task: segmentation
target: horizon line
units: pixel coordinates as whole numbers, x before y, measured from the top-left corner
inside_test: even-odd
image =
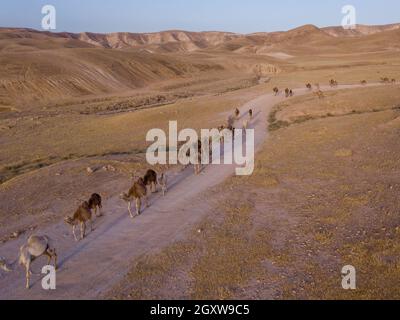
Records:
[[[303,27],[310,26],[315,27],[319,29],[324,29],[329,28],[342,27],[339,25],[329,25],[321,27],[315,24],[309,23],[310,24],[305,24],[292,28],[286,30],[264,31],[257,31],[249,33],[243,33],[230,31],[218,30],[209,30],[195,31],[187,29],[168,29],[156,31],[145,32],[123,31],[102,32],[90,31],[83,31],[77,32],[62,30],[64,31],[50,30],[43,30],[30,27],[14,27],[0,26],[0,29],[30,30],[31,31],[49,33],[59,34],[63,33],[74,34],[83,34],[87,33],[92,34],[100,34],[105,35],[126,33],[131,34],[154,34],[166,32],[177,32],[200,33],[227,33],[237,35],[248,35],[260,33],[273,33],[286,32],[298,29]],[[385,26],[392,26],[399,25],[400,27],[400,22],[394,22],[396,23],[374,24],[369,24],[357,23],[356,26],[378,27]]]

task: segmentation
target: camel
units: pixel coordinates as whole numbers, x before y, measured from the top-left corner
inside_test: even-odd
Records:
[[[235,130],[236,130],[234,126],[232,125],[231,125],[227,127],[228,130],[232,132],[232,135],[234,139],[235,134]]]
[[[250,108],[249,113],[250,119],[254,118],[253,117],[253,110],[251,109]]]
[[[330,82],[329,82],[331,87],[334,87],[338,86],[338,82],[336,80],[332,79],[331,78]]]
[[[290,91],[287,87],[285,90],[285,97],[288,98],[289,96]]]
[[[102,203],[102,199],[100,195],[96,193],[95,193],[91,195],[91,197],[88,202],[89,208],[92,210],[94,210],[96,217],[100,217],[101,215]],[[98,215],[97,216],[97,212],[98,210],[100,214]]]
[[[166,194],[168,190],[167,185],[168,181],[167,183],[167,175],[165,173],[161,173],[161,174],[158,180],[158,184],[160,185],[162,190],[163,196],[165,196],[165,194]]]
[[[226,131],[227,127],[224,125],[222,125],[217,128],[220,134],[219,136],[220,138],[220,142],[224,143],[225,139],[224,135],[223,133],[225,129]]]
[[[394,79],[391,79],[391,83],[394,84],[396,83],[396,79],[392,78]]]
[[[381,77],[381,82],[384,83],[390,83],[390,81],[388,77],[383,77],[382,79]]]
[[[156,192],[157,186],[157,173],[153,170],[148,170],[146,174],[143,179],[145,186],[150,186],[150,190],[152,193]]]
[[[86,228],[86,224],[89,220],[90,222],[91,233],[93,231],[92,212],[88,202],[83,202],[85,203],[81,204],[72,217],[65,217],[64,222],[69,225],[72,226],[72,232],[74,236],[75,241],[79,241],[75,233],[76,226],[79,224],[80,226],[81,236],[80,240],[83,240],[85,238]]]
[[[50,241],[48,237],[44,236],[34,236],[36,235],[30,237],[25,245],[20,248],[19,264],[25,266],[26,272],[26,288],[29,289],[30,287],[30,277],[31,273],[30,268],[31,263],[36,259],[42,256],[47,256],[48,260],[47,264],[49,265],[54,257],[54,266],[57,270],[57,254],[55,248],[50,247]]]
[[[312,86],[309,82],[308,84],[307,82],[306,87],[308,90],[312,90]]]
[[[290,89],[289,94],[290,97],[293,97],[294,95],[294,93],[292,89]]]
[[[319,89],[316,93],[316,95],[317,95],[319,99],[323,99],[325,97],[324,93],[320,90]]]
[[[366,80],[363,80],[359,83],[362,83],[360,84],[364,86],[367,85],[367,81]]]
[[[197,163],[194,163],[194,171],[195,175],[199,175],[201,171],[202,153],[202,142],[199,138],[197,144],[195,142],[192,146],[195,150],[195,148],[197,145],[197,152],[196,150],[193,152],[195,152],[194,157],[197,157]],[[188,149],[186,153],[186,155],[187,157],[191,157],[191,153],[192,149]],[[224,138],[221,134],[221,139],[223,140]],[[224,126],[219,127],[222,128],[224,128]],[[221,129],[224,130],[226,129]]]
[[[55,248],[51,247],[50,243],[50,239],[46,236],[41,236],[31,235],[28,239],[26,244],[20,247],[19,255],[17,260],[10,265],[6,264],[5,259],[0,259],[0,267],[4,270],[8,272],[14,271],[10,268],[18,261],[19,265],[25,267],[26,275],[26,289],[30,289],[30,276],[32,275],[31,266],[32,262],[38,258],[42,256],[47,256],[48,260],[47,264],[49,265],[54,257],[54,266],[57,271],[57,254]]]
[[[275,96],[277,96],[279,93],[279,88],[278,87],[274,87],[273,90]]]
[[[223,144],[225,140],[225,136],[226,130],[232,132],[232,137],[234,140],[235,130],[234,124],[233,122],[226,125],[222,125],[217,128],[220,134],[220,140]],[[201,147],[200,150],[201,152]]]
[[[222,125],[217,128],[219,132],[220,131],[221,131],[225,129],[225,125]]]
[[[141,203],[143,197],[145,200],[146,207],[148,207],[147,190],[146,186],[144,182],[143,178],[139,178],[134,184],[128,192],[129,193],[124,193],[120,195],[121,199],[128,203],[128,210],[131,218],[135,218],[134,217],[131,210],[131,205],[132,201],[135,201],[136,205],[136,214],[138,217],[141,213]]]

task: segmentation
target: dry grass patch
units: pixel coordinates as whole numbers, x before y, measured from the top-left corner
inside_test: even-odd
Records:
[[[316,119],[373,112],[378,112],[397,108],[400,97],[400,91],[397,86],[381,86],[379,87],[374,87],[342,90],[325,93],[326,97],[322,100],[317,98],[313,95],[308,95],[297,97],[288,102],[284,102],[276,106],[271,114],[269,119],[270,129],[274,130],[289,126],[291,124],[297,124]]]
[[[263,261],[271,256],[269,244],[269,233],[253,224],[252,214],[255,210],[248,200],[230,202],[223,201],[223,203],[215,207],[211,217],[206,219],[193,231],[191,236],[185,241],[173,244],[156,254],[144,256],[136,261],[134,266],[124,281],[110,292],[109,296],[119,299],[173,299],[177,298],[206,299],[223,299],[234,298],[240,291],[254,277],[261,278],[264,274],[265,269],[262,265]]]

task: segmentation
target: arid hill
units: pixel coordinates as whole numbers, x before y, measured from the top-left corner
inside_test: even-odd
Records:
[[[193,83],[218,81],[241,78],[251,82],[256,78],[267,78],[285,68],[291,69],[291,58],[314,55],[347,54],[400,50],[400,25],[374,26],[361,26],[355,31],[346,31],[339,27],[319,28],[313,25],[307,25],[285,32],[259,33],[245,35],[223,32],[202,32],[168,31],[153,33],[114,33],[110,34],[84,33],[77,34],[64,32],[60,33],[42,32],[30,29],[0,28],[0,107],[4,109],[14,108],[21,109],[32,106],[64,103],[63,99],[89,97],[95,95],[109,95],[146,87],[167,80],[184,80],[171,85],[176,88],[184,88]],[[232,87],[240,87],[244,84],[236,84]]]
[[[42,32],[31,29],[0,28],[0,40],[13,39],[22,46],[29,46],[34,40],[50,40],[49,47],[55,43],[63,45],[66,47],[98,47],[118,49],[137,48],[146,48],[148,51],[155,50],[159,52],[190,52],[203,49],[222,48],[232,49],[236,46],[242,47],[243,45],[260,44],[268,45],[279,43],[295,43],[299,41],[314,41],[328,39],[331,37],[358,37],[367,36],[400,29],[400,24],[391,24],[379,26],[357,25],[356,29],[346,30],[339,26],[320,28],[313,25],[307,25],[287,31],[277,32],[263,32],[251,34],[238,34],[234,33],[213,31],[209,32],[190,32],[179,30],[175,30],[152,33],[133,33],[125,32],[104,34],[87,32],[81,33],[72,33],[64,32],[58,33]],[[6,49],[2,45],[1,50]]]
[[[329,27],[323,28],[323,30],[332,36],[337,37],[358,37],[362,36],[375,34],[387,31],[396,30],[400,29],[400,24],[393,24],[378,26],[362,25],[358,24],[355,29],[345,29],[339,26]]]

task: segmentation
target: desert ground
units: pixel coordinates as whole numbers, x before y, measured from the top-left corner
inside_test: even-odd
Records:
[[[33,234],[48,235],[58,252],[57,290],[42,290],[40,275],[32,274],[31,289],[25,289],[25,272],[21,266],[10,272],[0,271],[0,299],[372,299],[399,299],[400,259],[400,179],[400,25],[362,26],[351,32],[337,27],[323,28],[307,25],[290,31],[244,35],[219,32],[194,33],[181,31],[169,31],[151,34],[95,34],[49,33],[26,29],[0,28],[0,257],[14,261],[22,244]],[[252,176],[236,177],[233,165],[208,165],[197,177],[191,168],[178,165],[150,167],[146,161],[146,133],[153,128],[167,129],[169,120],[177,120],[180,129],[216,128],[227,120],[237,107],[242,116],[234,125],[240,129],[250,107],[256,112],[249,126],[256,131],[256,168]],[[132,186],[134,177],[143,176],[149,168],[166,173],[169,181],[169,191],[164,198],[160,191],[150,196],[150,207],[132,221],[120,195]],[[95,192],[103,197],[102,216],[94,220],[94,230],[77,243],[64,220]],[[351,264],[357,268],[357,290],[345,291],[341,285],[341,268]],[[36,274],[47,261],[40,257],[31,267]],[[294,97],[285,97],[284,88],[293,89]],[[338,86],[329,86],[330,79],[338,80]],[[273,87],[281,89],[278,95],[273,94]]]

